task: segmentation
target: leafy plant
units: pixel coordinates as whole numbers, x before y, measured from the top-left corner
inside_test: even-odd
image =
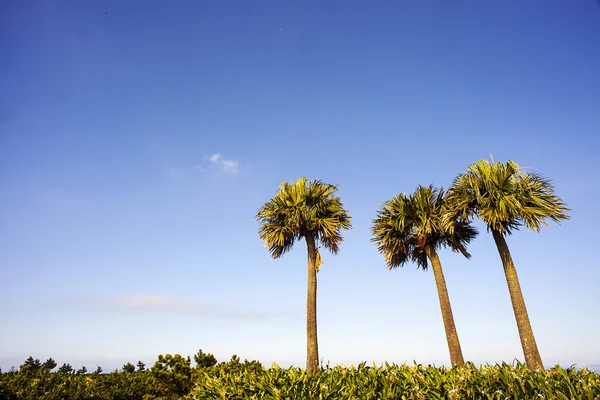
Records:
[[[196,362],[196,367],[202,368],[211,367],[215,366],[218,362],[214,355],[209,353],[204,353],[201,348],[193,357],[195,362]]]
[[[488,365],[478,368],[471,363],[450,369],[443,367],[416,365],[396,365],[368,366],[363,363],[356,367],[346,368],[338,366],[317,371],[309,371],[297,368],[283,369],[274,364],[269,370],[243,371],[232,374],[205,375],[205,379],[194,388],[188,398],[196,400],[217,399],[320,399],[325,400],[430,399],[600,399],[600,376],[588,370],[564,369],[557,366],[547,371],[540,370],[534,371],[528,370],[523,364],[509,365]]]
[[[523,363],[477,366],[470,363],[450,369],[436,366],[386,364],[369,366],[364,363],[349,368],[338,366],[311,371],[293,367],[284,370],[275,364],[267,370],[257,361],[242,361],[235,354],[230,360],[211,367],[193,369],[190,379],[190,359],[177,355],[162,355],[151,370],[128,373],[123,372],[80,374],[52,372],[40,367],[35,374],[27,369],[0,373],[0,400],[138,400],[150,400],[263,399],[267,400],[284,399],[361,400],[394,399],[549,399],[600,400],[600,374],[584,369],[554,367],[547,371],[527,369]]]
[[[178,354],[173,355],[167,354],[165,355],[159,355],[158,359],[152,368],[150,374],[152,383],[156,388],[158,393],[167,393],[179,396],[183,396],[189,393],[192,386],[192,374],[191,361],[190,357],[185,358]]]

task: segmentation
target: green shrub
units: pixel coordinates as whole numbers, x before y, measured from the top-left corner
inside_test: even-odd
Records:
[[[92,373],[77,373],[71,368],[62,368],[57,372],[50,372],[57,364],[51,359],[44,364],[30,357],[18,370],[0,374],[0,400],[165,400],[188,399],[193,400],[226,399],[302,400],[309,399],[329,400],[462,399],[553,399],[562,400],[571,399],[600,400],[600,375],[585,369],[555,367],[546,371],[531,371],[521,364],[512,365],[506,364],[477,367],[469,363],[462,367],[450,369],[443,367],[416,365],[396,365],[368,366],[364,363],[350,368],[339,366],[312,372],[297,368],[284,369],[274,365],[267,370],[257,361],[241,361],[235,354],[230,361],[214,365],[210,357],[192,369],[189,357],[168,354],[159,356],[153,367],[148,371],[140,362],[136,371],[132,371],[132,364],[125,364],[124,372],[116,371],[105,374],[98,370]]]
[[[192,386],[192,370],[190,357],[185,358],[178,354],[173,355],[169,354],[165,355],[160,355],[157,361],[150,371],[150,377],[152,386],[154,386],[159,396],[178,398],[188,394]]]
[[[547,371],[530,371],[521,364],[513,366],[507,364],[477,367],[469,363],[459,368],[448,369],[441,367],[414,365],[389,365],[368,367],[364,363],[355,368],[335,367],[313,372],[297,368],[282,369],[275,365],[268,370],[247,370],[230,373],[211,374],[207,371],[188,397],[194,400],[217,399],[260,399],[269,400],[274,399],[367,400],[384,399],[572,399],[600,399],[600,375],[587,370],[564,369],[555,367]]]

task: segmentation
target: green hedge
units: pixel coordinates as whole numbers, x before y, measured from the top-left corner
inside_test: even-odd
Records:
[[[284,369],[274,366],[268,370],[246,371],[233,374],[223,371],[205,371],[188,398],[196,400],[213,399],[256,399],[273,400],[277,399],[364,400],[387,399],[585,399],[600,399],[600,377],[597,373],[586,370],[565,369],[555,367],[547,371],[531,371],[521,364],[514,366],[506,364],[478,368],[471,364],[448,370],[443,367],[424,366],[390,365],[369,367],[362,363],[356,368],[335,367],[313,372],[297,368]]]
[[[149,371],[138,365],[138,371],[132,371],[132,364],[126,364],[122,371],[85,373],[84,367],[77,372],[63,366],[60,372],[51,372],[36,360],[25,364],[17,371],[0,374],[0,400],[81,400],[85,399],[128,400],[220,399],[229,400],[241,399],[288,400],[318,399],[322,400],[427,399],[575,399],[600,400],[600,374],[584,369],[554,367],[546,371],[531,371],[521,364],[511,365],[507,364],[477,367],[469,363],[459,368],[448,369],[441,367],[414,365],[386,365],[369,367],[365,364],[348,368],[338,366],[311,372],[298,368],[283,369],[275,365],[267,370],[257,361],[240,361],[236,355],[228,362],[216,364],[216,360],[204,358],[193,368],[189,359],[178,355],[162,355]]]

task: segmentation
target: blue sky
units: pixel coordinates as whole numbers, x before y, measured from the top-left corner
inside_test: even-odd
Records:
[[[272,261],[259,239],[254,214],[283,181],[305,176],[335,184],[354,221],[338,256],[323,254],[318,300],[320,357],[333,364],[366,361],[450,363],[433,277],[411,265],[389,272],[370,240],[369,225],[381,204],[399,192],[412,192],[418,184],[448,186],[454,176],[479,158],[509,159],[553,179],[557,192],[572,209],[571,220],[536,233],[520,231],[508,239],[544,363],[597,363],[600,359],[600,275],[596,248],[600,113],[600,5],[595,1],[340,1],[177,1],[70,1],[8,1],[0,13],[0,271],[0,367],[18,366],[28,355],[107,369],[140,359],[151,365],[160,353],[194,354],[200,347],[225,361],[234,353],[249,359],[303,366],[305,357],[306,250],[302,242],[280,260]],[[477,363],[523,359],[503,272],[492,238],[483,230],[471,247],[471,261],[445,250],[440,253],[464,357]]]

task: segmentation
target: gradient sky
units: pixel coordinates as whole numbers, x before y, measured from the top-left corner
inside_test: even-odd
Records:
[[[306,249],[302,242],[280,260],[271,260],[258,237],[254,215],[284,181],[306,176],[335,184],[354,221],[338,256],[323,253],[324,266],[319,274],[318,319],[320,355],[325,363],[392,362],[450,363],[433,275],[411,265],[389,272],[369,237],[370,222],[383,202],[400,192],[412,192],[418,184],[448,187],[453,177],[479,158],[510,159],[551,179],[571,210],[571,220],[536,233],[521,231],[508,238],[542,357],[547,365],[600,362],[600,275],[597,253],[600,109],[600,4],[595,0],[431,1],[15,1],[0,4],[0,367],[5,370],[31,356],[112,369],[128,361],[153,363],[159,353],[193,354],[201,348],[226,361],[234,352],[243,358],[304,366],[305,353]],[[464,357],[477,363],[522,360],[522,352],[500,260],[490,235],[484,229],[471,247],[471,261],[449,251],[440,252]]]

